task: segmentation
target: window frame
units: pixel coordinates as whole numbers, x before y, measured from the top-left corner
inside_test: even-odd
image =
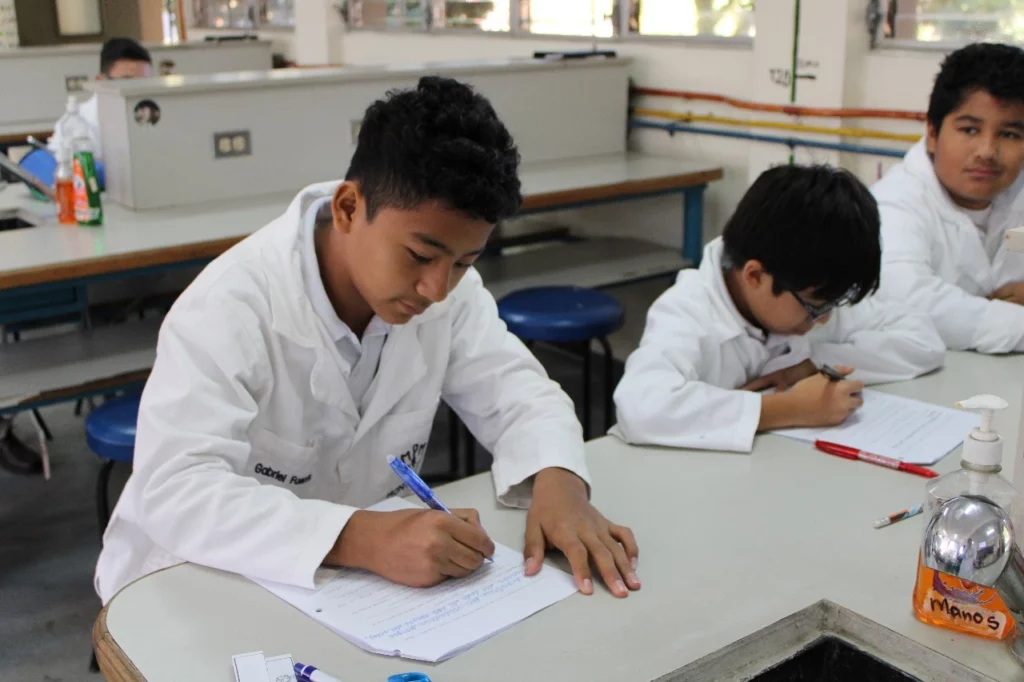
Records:
[[[218,27],[208,23],[199,23],[194,8],[193,0],[184,0],[189,4],[189,8],[185,13],[188,23],[187,28],[202,31],[247,32],[294,32],[295,28],[294,22],[290,25],[285,25],[274,23],[266,23],[260,20],[260,0],[239,0],[240,4],[255,5],[255,15],[257,19],[252,26],[240,27],[229,26]],[[222,0],[197,0],[205,6],[212,6]]]
[[[424,0],[428,5],[427,20],[423,26],[402,26],[398,27],[382,26],[355,26],[349,21],[345,30],[352,32],[373,32],[452,35],[459,36],[490,37],[597,44],[609,44],[629,42],[646,43],[688,43],[705,46],[753,48],[753,38],[749,36],[735,36],[731,37],[711,35],[677,36],[669,35],[645,35],[629,31],[629,14],[630,0],[614,0],[619,12],[619,23],[616,34],[610,37],[599,37],[550,33],[535,33],[521,28],[520,0],[510,0],[510,31],[488,31],[432,25],[432,5],[446,0]],[[404,5],[405,0],[394,0]],[[354,0],[345,0],[348,4]]]
[[[940,41],[925,41],[907,38],[891,38],[884,35],[887,20],[885,14],[887,0],[869,0],[869,13],[875,8],[879,13],[880,19],[874,33],[874,50],[886,50],[948,53],[963,47],[973,41],[944,40]],[[1011,44],[1015,42],[1011,35],[991,36],[985,40],[997,40]],[[888,2],[896,3],[900,0],[888,0]],[[868,31],[870,35],[872,28],[869,23]]]

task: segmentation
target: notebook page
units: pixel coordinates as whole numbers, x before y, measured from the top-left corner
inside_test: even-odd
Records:
[[[843,423],[835,427],[783,429],[772,431],[778,435],[808,442],[823,440],[916,464],[934,464],[962,443],[969,431],[980,423],[980,416],[974,413],[872,390],[863,390],[864,404]]]
[[[316,589],[310,590],[261,581],[256,582],[348,640],[369,651],[429,662],[439,661],[459,653],[576,592],[572,577],[547,564],[536,577],[525,578],[522,554],[497,543],[494,558],[465,579],[451,580],[429,589],[404,587],[367,572],[349,569],[321,569],[316,576]],[[405,500],[393,499],[371,508],[381,511],[416,507]]]

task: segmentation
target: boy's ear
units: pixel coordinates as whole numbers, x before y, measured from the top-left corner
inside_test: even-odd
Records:
[[[741,271],[741,278],[746,285],[751,288],[757,288],[761,286],[767,278],[768,274],[762,263],[754,258],[745,262]]]
[[[938,129],[930,122],[927,123],[926,142],[926,149],[929,155],[934,155],[937,144]]]
[[[332,212],[334,228],[346,234],[352,230],[355,216],[360,204],[364,199],[357,184],[350,181],[345,181],[338,186],[332,200]]]

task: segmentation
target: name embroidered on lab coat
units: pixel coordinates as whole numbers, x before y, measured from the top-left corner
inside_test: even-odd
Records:
[[[292,485],[303,485],[311,480],[313,474],[309,474],[304,477],[290,476],[284,472],[280,472],[270,467],[265,466],[260,463],[256,463],[255,468],[256,473],[280,482],[287,482]]]

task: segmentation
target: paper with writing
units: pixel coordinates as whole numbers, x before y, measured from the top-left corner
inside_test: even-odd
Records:
[[[428,589],[405,587],[364,571],[323,569],[317,572],[314,591],[257,580],[262,586],[353,643],[372,652],[430,662],[440,661],[459,653],[576,592],[572,577],[552,566],[545,566],[537,577],[525,578],[522,554],[497,543],[493,564],[486,564],[465,579],[450,580]],[[391,510],[415,507],[406,501],[394,498],[372,508],[376,510]]]
[[[929,465],[934,464],[959,445],[971,430],[980,423],[980,416],[974,413],[871,390],[864,390],[864,404],[842,424],[834,427],[781,429],[773,432],[779,435],[807,442],[822,440],[860,449],[872,453],[901,460],[908,463]]]

